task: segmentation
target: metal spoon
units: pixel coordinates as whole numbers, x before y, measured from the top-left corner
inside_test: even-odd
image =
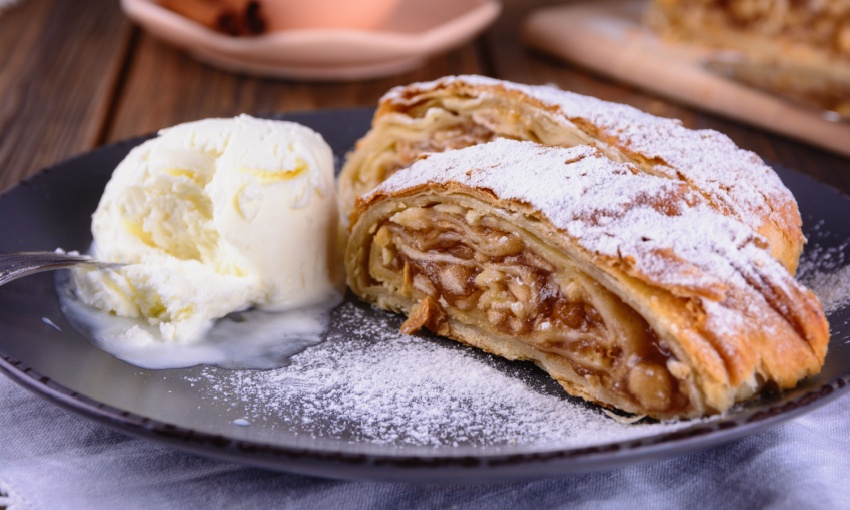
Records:
[[[84,255],[77,255],[54,252],[15,252],[13,253],[0,253],[0,286],[21,277],[40,272],[68,268],[81,265],[99,268],[118,268],[124,264],[110,262],[98,261]]]

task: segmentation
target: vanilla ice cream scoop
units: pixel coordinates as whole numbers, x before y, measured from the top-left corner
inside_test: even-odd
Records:
[[[279,311],[309,305],[339,295],[344,280],[339,261],[338,216],[335,195],[332,151],[319,134],[304,126],[289,122],[257,119],[244,115],[231,119],[209,119],[179,125],[159,132],[159,136],[133,149],[114,171],[92,220],[93,254],[100,259],[130,264],[115,271],[73,270],[80,298],[88,304],[117,315],[143,318],[159,328],[162,341],[189,342],[201,339],[214,320],[230,312],[253,307]]]

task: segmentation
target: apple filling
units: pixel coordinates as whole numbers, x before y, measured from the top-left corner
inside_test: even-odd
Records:
[[[406,333],[425,327],[446,335],[449,318],[480,327],[497,337],[513,339],[565,359],[577,378],[595,378],[605,388],[647,409],[665,411],[687,407],[688,399],[667,366],[678,363],[641,316],[617,297],[569,262],[561,262],[560,270],[546,258],[547,249],[532,239],[526,244],[509,222],[458,205],[437,203],[421,207],[410,207],[395,214],[375,230],[369,256],[368,272],[371,278],[418,304],[402,328]]]

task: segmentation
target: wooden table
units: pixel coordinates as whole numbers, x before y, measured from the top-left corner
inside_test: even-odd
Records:
[[[232,116],[242,112],[260,115],[277,112],[372,106],[389,87],[459,73],[477,73],[530,84],[555,83],[561,88],[629,104],[658,115],[681,118],[688,127],[716,129],[730,136],[735,142],[769,160],[809,174],[850,194],[850,160],[774,135],[688,108],[524,48],[519,39],[519,24],[528,11],[552,1],[503,0],[504,11],[495,25],[472,43],[446,54],[433,57],[422,69],[389,78],[355,82],[323,83],[262,79],[218,71],[149,36],[127,20],[120,9],[118,0],[26,0],[0,15],[0,192],[57,161],[112,141],[150,132],[176,123],[214,116]]]

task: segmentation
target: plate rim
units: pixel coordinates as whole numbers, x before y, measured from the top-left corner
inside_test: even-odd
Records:
[[[211,458],[279,471],[349,480],[409,481],[413,472],[422,483],[458,483],[481,482],[480,471],[486,471],[488,481],[507,481],[604,471],[672,457],[667,450],[674,450],[678,456],[727,443],[790,420],[828,404],[850,390],[850,373],[808,390],[790,402],[778,402],[752,413],[744,413],[732,420],[701,423],[678,430],[635,439],[586,447],[531,452],[454,456],[426,456],[344,452],[272,444],[203,432],[143,416],[102,403],[52,380],[20,361],[0,353],[0,371],[20,386],[73,413],[132,436],[165,444],[183,451]],[[513,472],[514,468],[522,468],[522,473]]]

